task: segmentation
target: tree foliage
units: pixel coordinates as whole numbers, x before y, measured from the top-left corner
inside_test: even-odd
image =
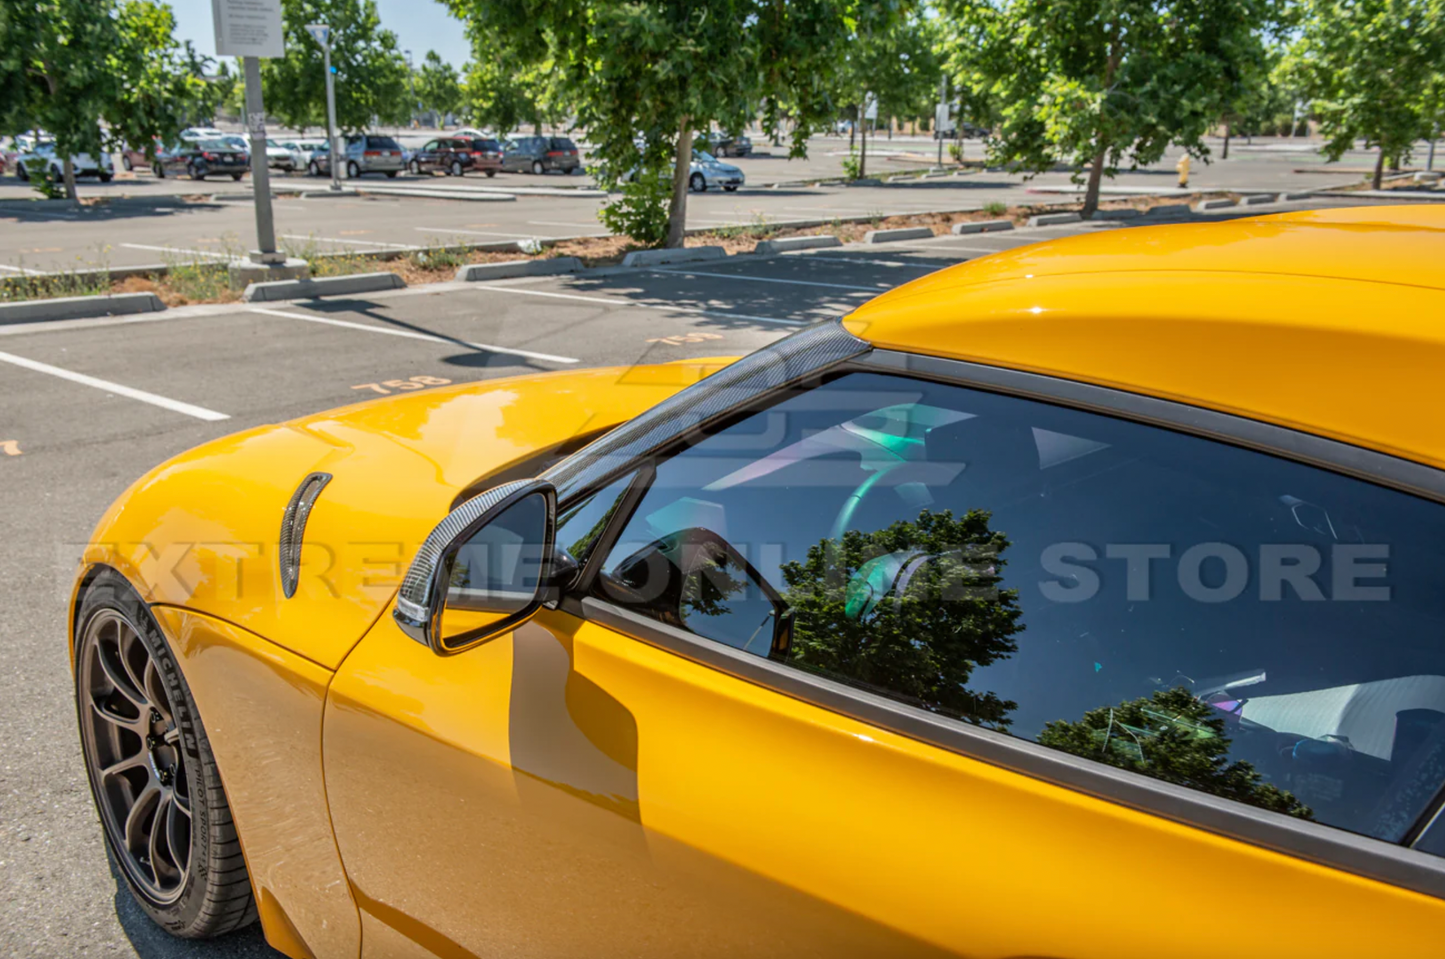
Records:
[[[491,128],[501,137],[528,125],[539,131],[544,125],[559,123],[567,113],[565,98],[550,53],[551,43],[540,42],[520,47],[508,42],[509,36],[476,19],[467,22],[467,31],[472,50],[472,59],[467,67],[463,85],[463,110],[475,124]]]
[[[215,92],[203,79],[204,59],[174,39],[174,18],[168,6],[148,0],[35,0],[0,4],[0,120],[7,134],[42,128],[54,137],[58,156],[63,157],[66,194],[72,199],[77,196],[70,156],[83,153],[98,154],[127,143],[149,148],[153,138],[172,139],[187,123],[210,112]]]
[[[1005,728],[1016,703],[967,687],[972,671],[1008,657],[1018,649],[1014,636],[1022,630],[1016,590],[998,589],[1008,538],[989,528],[990,513],[973,509],[958,519],[949,511],[922,511],[916,521],[900,521],[875,532],[846,531],[840,540],[826,540],[810,547],[804,561],[785,563],[781,569],[786,586],[783,597],[796,616],[789,662],[876,687],[911,699],[923,707],[996,728]],[[893,588],[891,569],[915,567],[901,588]]]
[[[458,71],[433,50],[427,52],[422,65],[416,72],[414,82],[417,102],[423,110],[434,112],[439,117],[458,112],[463,102],[462,89]]]
[[[1266,809],[1306,819],[1312,818],[1312,811],[1292,794],[1266,782],[1248,761],[1226,762],[1231,742],[1225,734],[1225,721],[1214,707],[1196,697],[1186,688],[1175,688],[1143,698],[1090,710],[1079,721],[1056,721],[1048,723],[1037,739],[1042,744],[1123,769]]]
[[[1296,82],[1310,102],[1325,139],[1325,155],[1337,161],[1360,137],[1378,152],[1373,186],[1380,188],[1384,164],[1407,160],[1416,139],[1431,135],[1438,120],[1438,104],[1432,112],[1430,90],[1439,91],[1441,64],[1445,56],[1445,4],[1440,0],[1303,0],[1301,34],[1283,66],[1284,74]]]
[[[941,29],[937,22],[924,17],[920,6],[912,4],[882,3],[861,6],[852,35],[844,47],[833,96],[859,128],[865,130],[864,107],[867,97],[877,98],[879,121],[894,116],[913,116],[931,112],[937,93],[940,65],[936,50]],[[866,176],[866,134],[857,176]]]
[[[972,108],[986,108],[995,133],[989,144],[991,160],[1034,174],[1064,162],[1076,168],[1075,182],[1087,182],[1083,213],[1090,217],[1096,209],[1103,176],[1113,177],[1126,162],[1131,169],[1157,161],[1172,142],[1199,158],[1209,155],[1202,138],[1242,92],[1252,67],[1264,59],[1263,32],[1279,20],[1274,0],[998,0],[943,0],[944,18],[955,25],[963,40],[951,44],[952,66]]]
[[[326,126],[325,76],[322,50],[306,31],[307,23],[325,23],[331,27],[331,63],[335,71],[336,122],[342,132],[359,132],[375,122],[394,124],[408,122],[411,110],[408,86],[409,70],[393,33],[381,28],[374,0],[282,0],[286,56],[261,61],[264,99],[267,112],[297,130]]]
[[[834,113],[829,93],[840,50],[851,28],[854,0],[448,0],[454,13],[535,64],[549,59],[580,124],[587,127],[603,184],[616,188],[631,171],[639,172],[622,197],[655,236],[657,222],[666,219],[665,242],[681,245],[693,132],[717,124],[727,129],[745,128],[759,104],[763,104],[765,129],[776,132],[785,100],[793,121],[793,154],[802,156],[808,136]],[[648,180],[671,166],[672,189],[665,209]]]

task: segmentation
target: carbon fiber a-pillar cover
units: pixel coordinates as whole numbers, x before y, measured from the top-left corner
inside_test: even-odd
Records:
[[[557,487],[559,502],[576,492],[592,488],[615,473],[630,467],[635,459],[768,392],[815,375],[832,366],[869,350],[872,345],[848,332],[835,320],[811,325],[749,355],[680,392],[593,442],[541,475]]]

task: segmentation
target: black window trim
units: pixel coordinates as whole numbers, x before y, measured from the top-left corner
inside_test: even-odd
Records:
[[[565,609],[654,646],[782,694],[976,760],[1187,825],[1445,900],[1445,858],[1322,824],[1303,821],[1114,768],[1028,741],[928,712],[844,683],[736,650],[573,590],[563,603]],[[1072,380],[951,359],[873,348],[759,392],[712,422],[764,405],[797,389],[800,381],[847,371],[898,373],[1106,414],[1201,436],[1316,466],[1445,503],[1445,471],[1330,439],[1226,413]],[[1407,835],[1413,846],[1431,829],[1445,828],[1443,787]],[[609,546],[629,517],[647,484],[634,483],[601,539]],[[664,432],[656,445],[634,457],[633,465],[677,444],[680,437]],[[590,583],[607,550],[594,550],[582,583]],[[586,488],[569,491],[582,496],[603,484],[595,479]]]

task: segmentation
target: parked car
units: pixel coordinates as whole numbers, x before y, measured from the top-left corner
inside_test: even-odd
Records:
[[[387,135],[366,134],[346,136],[345,141],[345,157],[347,177],[356,178],[366,173],[381,173],[392,179],[404,169],[403,149],[394,138]]]
[[[472,151],[470,140],[450,137],[442,137],[430,140],[414,153],[409,161],[408,168],[412,174],[432,174],[436,172],[442,172],[452,176],[461,176],[473,168],[475,161]]]
[[[326,141],[321,141],[310,150],[306,168],[309,175],[315,177],[330,176],[330,147]]]
[[[325,139],[312,139],[285,139],[278,141],[280,146],[287,151],[291,159],[293,170],[308,170],[313,153],[319,148],[324,147]]]
[[[127,144],[119,151],[123,168],[127,171],[131,171],[151,165],[152,161],[148,155],[145,148]]]
[[[55,144],[51,141],[41,141],[30,152],[21,154],[17,158],[17,175],[23,180],[29,180],[31,166],[41,161],[49,168],[57,182],[63,175],[63,160],[56,153]],[[76,177],[97,177],[103,182],[110,182],[114,175],[113,162],[109,154],[103,153],[95,156],[88,154],[76,154],[71,157],[73,171]]]
[[[178,137],[183,140],[222,139],[230,135],[214,127],[192,127],[182,130]]]
[[[250,170],[251,158],[249,153],[237,147],[231,138],[201,139],[183,139],[173,147],[158,152],[153,171],[157,177],[184,174],[195,180],[203,180],[210,176],[227,175],[238,181]]]
[[[743,134],[733,135],[712,131],[701,138],[703,142],[698,145],[716,156],[748,156],[752,151],[753,147],[751,139]]]
[[[704,150],[694,150],[689,177],[689,188],[695,192],[703,192],[711,188],[721,188],[728,192],[734,192],[745,183],[745,177],[741,169],[733,165],[722,162]]]
[[[290,956],[821,957],[1438,957],[1445,904],[1445,602],[1445,443],[1432,397],[1445,352],[1445,208],[1420,204],[1111,230],[1015,248],[929,274],[743,357],[521,375],[403,393],[217,439],[154,468],[111,505],[84,546],[54,658],[70,663],[83,763],[116,874],[143,911],[174,935],[214,936],[259,919],[268,942]]]
[[[267,147],[267,161],[270,168],[280,170],[288,174],[295,171],[299,166],[291,149],[274,139],[268,137],[266,141]]]
[[[988,137],[992,131],[988,128],[982,127],[964,120],[962,127],[964,137],[970,139],[982,139]],[[958,126],[956,121],[950,121],[949,125],[935,128],[933,139],[956,139],[958,135]]]
[[[551,171],[570,173],[581,169],[579,152],[574,142],[566,137],[540,136],[515,137],[504,145],[501,170],[512,172],[528,172],[539,175]]]

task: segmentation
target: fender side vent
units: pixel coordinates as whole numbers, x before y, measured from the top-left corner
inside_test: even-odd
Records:
[[[302,547],[308,518],[315,501],[332,478],[330,473],[314,472],[305,477],[297,488],[287,506],[282,519],[279,544],[279,553],[282,587],[286,598],[291,598],[297,590]]]

